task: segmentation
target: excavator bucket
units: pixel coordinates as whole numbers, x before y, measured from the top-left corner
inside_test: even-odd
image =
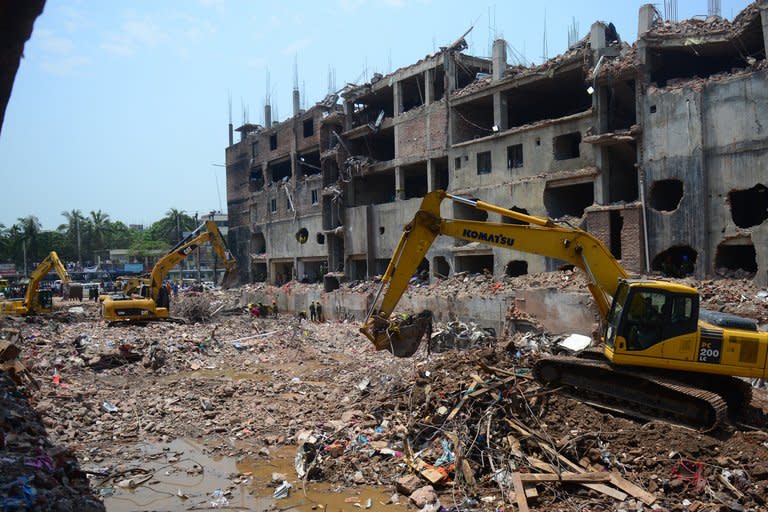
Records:
[[[222,289],[228,289],[237,286],[239,283],[239,279],[236,268],[230,268],[226,270],[221,282]]]
[[[379,316],[374,316],[359,330],[373,342],[377,350],[387,350],[397,357],[410,357],[417,351],[424,335],[430,336],[432,324],[432,313],[428,310],[416,315],[404,315],[391,320],[385,319]]]

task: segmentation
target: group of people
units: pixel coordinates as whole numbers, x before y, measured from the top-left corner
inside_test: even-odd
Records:
[[[277,317],[279,312],[276,300],[272,300],[271,305],[265,305],[261,302],[251,303],[247,305],[248,310],[252,316],[258,318]]]
[[[314,301],[310,304],[309,309],[310,317],[310,321],[315,322],[319,322],[321,323],[325,321],[323,314],[323,309],[321,303],[318,301]]]

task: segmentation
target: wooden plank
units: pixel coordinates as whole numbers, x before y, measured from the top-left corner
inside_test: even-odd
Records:
[[[520,475],[522,482],[557,482],[559,481],[573,483],[581,483],[604,482],[609,481],[611,475],[605,472],[576,473],[570,472],[564,473],[524,473]]]
[[[510,377],[493,383],[482,389],[472,392],[468,396],[472,398],[475,398],[484,394],[488,392],[496,389],[515,380],[515,377]]]
[[[619,501],[623,501],[629,496],[624,492],[620,491],[601,483],[582,483],[581,485],[611,497]],[[548,445],[542,443],[538,443],[538,446],[558,457],[559,460],[576,472],[585,472],[585,470],[557,452]]]
[[[539,495],[534,483],[524,483],[525,493],[527,499],[539,498],[538,497]]]
[[[640,500],[647,505],[652,505],[656,500],[656,496],[648,492],[631,482],[625,479],[616,471],[612,471],[608,474],[611,476],[610,482],[618,488],[628,493],[634,497]]]
[[[511,478],[516,497],[518,508],[520,512],[529,512],[529,509],[522,480],[521,479],[521,474],[516,472],[511,474]]]

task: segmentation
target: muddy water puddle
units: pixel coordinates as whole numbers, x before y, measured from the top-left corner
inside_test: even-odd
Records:
[[[94,479],[91,483],[102,496],[109,512],[122,512],[142,510],[161,510],[174,511],[222,509],[227,510],[284,510],[331,512],[347,511],[352,512],[363,510],[397,512],[405,510],[403,505],[386,504],[393,491],[383,487],[359,486],[343,488],[326,483],[304,483],[296,477],[293,462],[296,451],[295,447],[287,447],[274,451],[268,459],[244,459],[239,461],[230,457],[210,456],[202,445],[190,440],[178,439],[166,444],[142,444],[134,446],[138,451],[133,461],[122,465],[117,475],[104,482]],[[291,486],[287,497],[274,500],[273,495],[277,484],[272,482],[272,473],[282,473]]]

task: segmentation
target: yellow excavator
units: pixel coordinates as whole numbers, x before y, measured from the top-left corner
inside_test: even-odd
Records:
[[[437,191],[427,194],[413,220],[407,224],[388,266],[361,331],[380,350],[387,350],[399,357],[409,357],[415,353],[424,334],[431,327],[431,315],[427,312],[414,316],[390,318],[410,279],[437,236],[441,235],[559,259],[578,267],[586,274],[594,301],[603,321],[602,350],[587,350],[578,357],[560,356],[543,357],[533,367],[534,374],[542,383],[563,387],[588,400],[642,418],[660,418],[710,431],[724,420],[729,408],[736,414],[751,401],[751,385],[738,377],[767,378],[768,333],[758,331],[755,321],[733,315],[701,309],[699,295],[695,288],[665,281],[631,278],[602,242],[586,231],[548,219],[520,213],[484,202]],[[440,204],[446,198],[465,205],[513,219],[517,224],[440,218]],[[387,290],[380,302],[381,294],[387,284]]]
[[[53,295],[51,290],[40,290],[39,286],[44,277],[52,270],[56,271],[65,287],[70,281],[68,273],[55,251],[51,251],[30,274],[24,297],[19,299],[4,300],[0,302],[0,315],[23,316],[31,314],[39,314],[52,312],[53,306]]]
[[[170,319],[169,311],[170,297],[164,285],[164,281],[171,269],[181,262],[199,246],[207,242],[211,243],[218,257],[222,260],[225,272],[222,282],[222,288],[228,288],[237,283],[236,261],[228,249],[226,243],[214,221],[208,220],[191,233],[161,258],[155,265],[148,278],[134,278],[128,281],[124,290],[131,292],[138,291],[138,294],[104,295],[100,297],[102,318],[108,322],[135,321],[139,322]]]

